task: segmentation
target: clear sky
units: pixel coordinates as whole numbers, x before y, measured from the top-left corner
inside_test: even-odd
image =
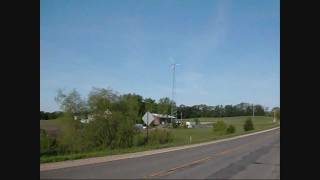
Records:
[[[158,100],[166,96],[171,97],[172,73],[170,66],[172,62],[180,63],[176,70],[176,104],[194,105],[199,104],[216,105],[237,104],[241,102],[257,103],[269,107],[280,106],[280,5],[279,0],[154,0],[58,0],[41,0],[40,19],[40,110],[49,111],[60,110],[54,99],[59,88],[68,92],[74,88],[80,92],[82,96],[86,97],[92,87],[111,88],[121,93],[135,93]]]

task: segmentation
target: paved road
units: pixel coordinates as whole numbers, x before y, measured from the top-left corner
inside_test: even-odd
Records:
[[[145,156],[136,158],[126,159],[87,165],[44,171],[40,171],[40,179],[47,179],[61,178],[70,179],[126,179],[130,178],[135,179],[201,179],[280,179],[280,129],[270,131],[233,140],[187,149]]]

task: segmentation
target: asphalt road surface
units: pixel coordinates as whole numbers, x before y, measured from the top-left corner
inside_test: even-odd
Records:
[[[57,178],[70,179],[157,179],[280,179],[280,129],[276,129],[271,131],[228,141],[186,149],[140,157],[87,165],[44,171],[40,171],[40,179],[53,179]]]

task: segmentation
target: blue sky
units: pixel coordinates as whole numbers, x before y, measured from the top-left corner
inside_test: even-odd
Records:
[[[41,0],[40,19],[40,110],[49,111],[60,110],[54,99],[59,88],[68,92],[74,88],[80,92],[82,96],[86,97],[92,87],[111,88],[121,93],[135,93],[158,100],[166,96],[171,97],[172,72],[170,66],[172,62],[180,63],[176,71],[176,98],[177,104],[193,105],[198,104],[217,105],[236,104],[242,102],[256,103],[269,107],[280,106],[280,6],[278,0],[160,0],[119,0],[115,1],[109,0]]]

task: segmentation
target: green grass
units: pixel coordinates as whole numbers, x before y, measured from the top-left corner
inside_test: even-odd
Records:
[[[195,128],[191,129],[178,129],[174,130],[174,142],[177,143],[185,142],[189,142],[189,136],[193,137],[192,138],[192,143],[196,143],[201,142],[212,140],[219,138],[215,133],[214,135],[212,128]],[[245,133],[243,126],[244,123],[248,117],[249,116],[241,116],[240,117],[236,117],[214,118],[197,118],[202,122],[210,122],[214,123],[218,120],[222,120],[228,125],[234,125],[236,129],[236,133],[230,135],[232,136],[241,134]],[[255,131],[265,129],[271,128],[277,126],[278,124],[273,123],[273,117],[256,116],[253,121],[254,125]],[[190,121],[194,118],[190,119],[184,119]],[[227,136],[225,135],[221,137],[229,137],[229,135]],[[249,131],[252,132],[254,131]]]
[[[253,121],[255,130],[247,132],[243,131],[243,125],[247,117],[243,116],[241,117],[214,118],[199,118],[200,122],[215,122],[219,119],[224,120],[228,125],[230,124],[234,125],[236,129],[236,133],[225,135],[219,136],[213,133],[212,128],[200,128],[184,129],[180,128],[176,129],[170,129],[172,132],[174,137],[172,142],[167,144],[161,145],[148,145],[139,147],[135,147],[123,149],[112,149],[98,150],[94,151],[75,154],[66,155],[46,156],[40,156],[40,163],[48,162],[52,162],[77,159],[92,157],[104,156],[136,152],[161,148],[178,146],[182,145],[198,143],[231,137],[243,134],[250,133],[274,127],[279,126],[278,123],[272,123],[272,117],[268,117],[256,116]],[[43,126],[49,127],[56,126],[55,122],[46,122]],[[190,136],[192,137],[192,141],[190,143]],[[54,119],[50,121],[55,121]]]

